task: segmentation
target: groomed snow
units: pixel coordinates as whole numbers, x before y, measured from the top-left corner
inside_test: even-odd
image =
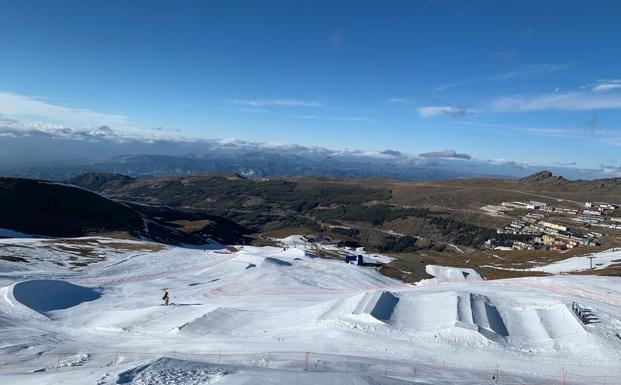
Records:
[[[436,278],[416,287],[382,276],[372,268],[363,268],[340,261],[315,258],[310,249],[238,246],[239,251],[166,247],[159,251],[151,244],[132,241],[132,247],[118,248],[123,242],[117,240],[89,238],[80,240],[105,256],[77,270],[54,264],[55,257],[65,262],[78,257],[73,240],[56,240],[2,240],[3,251],[12,250],[27,262],[2,261],[0,297],[0,363],[0,382],[16,384],[68,383],[127,384],[163,383],[182,384],[208,383],[241,384],[261,377],[277,383],[379,383],[480,384],[496,368],[525,383],[540,382],[564,369],[587,376],[608,375],[608,385],[621,378],[621,339],[615,336],[621,329],[621,279],[616,277],[560,276],[484,281],[474,270],[428,266],[427,271]],[[573,300],[594,309],[603,323],[585,326],[569,310]],[[375,369],[367,375],[347,373],[347,367],[362,359],[372,360]],[[405,362],[399,381],[385,378],[391,362]],[[318,371],[303,373],[304,352],[313,352],[309,361]],[[170,291],[171,306],[161,306],[161,289]],[[226,366],[212,365],[220,353],[230,358]],[[425,373],[412,374],[411,367],[427,366]],[[158,358],[192,354],[190,358],[157,360]],[[248,369],[248,365],[266,367],[271,356],[269,369]],[[209,355],[211,364],[196,362]]]

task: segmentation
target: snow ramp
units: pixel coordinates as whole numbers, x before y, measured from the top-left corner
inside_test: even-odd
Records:
[[[284,267],[288,267],[293,266],[293,264],[285,260],[273,257],[266,257],[264,261],[265,261],[266,264],[270,265],[274,265]]]
[[[370,315],[379,320],[385,321],[390,319],[399,301],[399,297],[398,297],[393,293],[387,291],[383,291],[379,296],[376,301],[374,306],[370,313]]]
[[[476,341],[490,340],[505,345],[530,348],[559,349],[569,344],[588,345],[592,343],[586,330],[571,312],[567,305],[553,301],[533,301],[529,298],[514,300],[465,291],[433,292],[422,293],[408,292],[375,291],[354,297],[358,302],[351,314],[366,314],[383,323],[388,327],[409,333],[435,333],[441,331],[455,338]]]
[[[426,273],[435,277],[434,278],[422,280],[418,282],[418,286],[434,285],[446,282],[462,282],[483,281],[482,277],[473,269],[465,268],[448,267],[435,265],[426,265]]]
[[[476,325],[478,332],[480,333],[489,339],[498,341],[499,337],[502,338],[507,337],[509,334],[503,318],[497,308],[488,297],[474,294],[471,293],[467,298],[469,299],[472,318],[471,323],[469,319],[459,320],[459,321]]]
[[[508,310],[506,319],[509,336],[512,345],[521,346],[538,346],[550,348],[557,348],[569,344],[588,346],[592,343],[588,333],[571,311],[566,304],[553,303],[546,305],[516,306]]]
[[[90,288],[76,285],[60,280],[29,280],[14,284],[12,288],[12,295],[15,300],[25,306],[35,311],[43,314],[52,311],[65,309],[76,306],[84,302],[93,301],[100,298],[101,294],[95,290]]]

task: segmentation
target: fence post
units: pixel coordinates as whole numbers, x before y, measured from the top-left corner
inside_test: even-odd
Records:
[[[62,353],[58,353],[58,357],[57,361],[56,370],[57,370],[57,372],[60,367],[61,357]]]
[[[305,355],[304,370],[307,371],[308,369],[309,356],[309,352],[306,352]]]
[[[114,366],[118,365],[118,350],[115,354],[113,365]]]
[[[219,351],[218,354],[218,364],[222,363],[221,362],[221,351]]]
[[[566,380],[567,372],[563,367],[563,385],[566,385]]]
[[[385,371],[384,376],[388,375],[387,374],[388,364],[388,357],[386,357],[385,364]]]
[[[266,368],[268,368],[269,367],[270,357],[271,356],[271,352],[268,352],[268,355],[266,364]]]
[[[349,355],[347,359],[346,372],[348,372],[350,363],[350,358]]]

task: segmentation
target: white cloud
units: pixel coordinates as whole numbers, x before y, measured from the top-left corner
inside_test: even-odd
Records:
[[[396,97],[395,98],[391,98],[386,100],[385,102],[387,103],[396,104],[406,104],[410,103],[410,101],[404,98]]]
[[[315,120],[323,120],[338,121],[361,122],[368,122],[372,120],[366,117],[346,116],[338,117],[340,116],[328,116],[306,115],[296,115],[295,117],[300,119]]]
[[[315,101],[302,100],[298,99],[228,99],[227,101],[230,103],[256,107],[274,106],[279,107],[318,107],[322,105],[319,102]]]
[[[616,109],[621,108],[621,95],[602,95],[601,93],[587,92],[556,92],[549,94],[537,95],[529,97],[521,96],[500,97],[492,101],[491,106],[492,110],[497,111],[516,111],[520,112],[546,110],[558,110],[575,111],[586,110],[609,109]]]
[[[0,118],[0,137],[9,137],[20,138],[33,137],[55,139],[94,141],[109,141],[123,143],[138,141],[146,143],[164,140],[169,141],[193,141],[194,139],[185,138],[177,134],[164,133],[165,130],[155,129],[149,131],[145,130],[139,131],[115,130],[106,125],[102,125],[98,127],[72,128],[67,126],[55,124],[43,123],[32,123]]]
[[[621,80],[616,79],[614,80],[605,80],[599,81],[591,88],[595,92],[606,92],[611,91],[617,89],[621,89]]]
[[[419,154],[420,157],[431,158],[443,158],[462,159],[469,160],[473,158],[468,154],[462,153],[458,153],[452,149],[446,149],[448,150],[430,152],[424,153]]]
[[[259,108],[243,108],[239,111],[251,113],[262,113],[267,112],[270,110]]]
[[[617,129],[603,128],[599,128],[596,130],[592,130],[588,128],[556,128],[534,127],[521,128],[521,130],[535,135],[555,138],[572,139],[582,141],[588,140],[608,146],[621,146],[621,131]]]
[[[569,68],[572,64],[544,64],[542,65],[531,65],[523,67],[513,71],[491,75],[456,81],[457,82],[447,83],[436,87],[435,91],[443,91],[451,88],[471,84],[473,83],[486,82],[502,81],[521,78],[526,78],[530,76],[535,75],[555,72]]]
[[[417,111],[420,117],[425,118],[431,118],[439,116],[447,116],[456,118],[459,117],[463,117],[467,113],[467,109],[462,107],[446,106],[426,106],[417,108]]]
[[[11,119],[17,119],[29,122],[41,122],[68,126],[81,127],[98,127],[106,125],[121,128],[138,128],[135,124],[131,122],[126,115],[102,113],[80,108],[68,107],[50,103],[32,97],[9,92],[0,92],[0,114],[5,117]]]

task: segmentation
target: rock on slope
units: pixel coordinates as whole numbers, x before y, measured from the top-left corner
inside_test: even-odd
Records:
[[[570,180],[560,176],[554,176],[550,171],[543,171],[520,179],[516,183],[519,187],[523,187],[546,190],[556,190],[564,192],[604,194],[612,193],[621,191],[621,178],[613,178],[590,180]]]

